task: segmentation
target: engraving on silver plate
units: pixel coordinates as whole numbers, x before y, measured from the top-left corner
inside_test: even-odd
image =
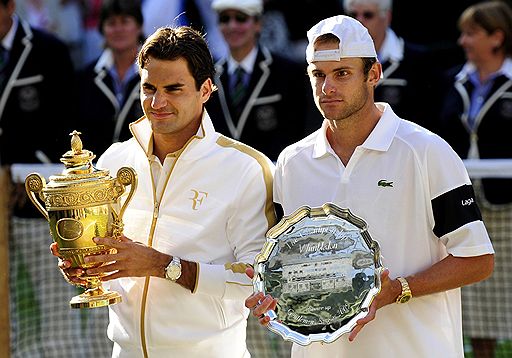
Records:
[[[320,207],[312,208],[305,205],[286,217],[267,232],[267,241],[255,260],[255,275],[253,281],[254,291],[269,294],[278,299],[277,309],[267,313],[271,320],[267,327],[287,340],[303,345],[318,341],[331,343],[345,333],[350,332],[358,319],[365,316],[372,301],[381,289],[380,276],[382,269],[379,245],[369,236],[366,221],[352,214],[349,209],[341,208],[331,203],[327,203]]]

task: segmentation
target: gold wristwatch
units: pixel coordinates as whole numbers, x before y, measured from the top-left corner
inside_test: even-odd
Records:
[[[409,301],[412,297],[412,293],[410,289],[409,285],[406,279],[402,277],[397,277],[397,280],[400,282],[402,290],[396,300],[396,303],[405,303]]]

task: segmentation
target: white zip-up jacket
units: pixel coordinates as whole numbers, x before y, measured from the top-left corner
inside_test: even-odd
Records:
[[[151,277],[143,278],[135,277],[116,279],[105,286],[122,294],[123,302],[110,306],[108,336],[114,343],[113,357],[250,357],[246,344],[246,321],[249,311],[244,305],[244,301],[252,292],[252,283],[245,274],[245,265],[235,263],[252,264],[263,246],[266,231],[275,223],[272,195],[273,162],[252,148],[216,133],[206,110],[198,132],[177,156],[168,176],[160,179],[166,182],[162,197],[158,199],[150,168],[152,133],[149,121],[144,117],[130,125],[134,138],[124,142],[114,144],[98,159],[97,168],[109,169],[113,177],[122,166],[131,166],[138,174],[138,187],[123,217],[125,235],[132,240],[144,243],[159,251],[198,263],[198,279],[193,293],[179,285],[163,278]]]

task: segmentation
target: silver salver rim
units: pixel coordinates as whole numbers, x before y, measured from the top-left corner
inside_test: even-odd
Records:
[[[261,292],[266,295],[262,278],[264,265],[269,259],[274,247],[277,243],[280,236],[285,233],[294,224],[306,217],[310,218],[335,216],[344,219],[358,227],[361,231],[361,234],[367,245],[373,253],[374,257],[375,269],[374,273],[375,281],[375,286],[370,289],[366,297],[361,305],[361,311],[350,319],[347,324],[335,331],[330,333],[321,333],[305,335],[294,331],[284,324],[277,320],[277,315],[274,310],[270,310],[264,315],[270,318],[267,328],[271,331],[281,336],[284,340],[291,341],[300,345],[306,346],[314,342],[332,343],[344,334],[349,332],[356,326],[356,322],[367,315],[371,304],[381,288],[381,281],[380,277],[383,269],[381,260],[380,249],[378,242],[372,239],[368,231],[368,225],[363,219],[355,215],[347,208],[342,208],[333,203],[326,203],[320,207],[301,206],[294,212],[288,216],[283,217],[275,226],[268,230],[266,237],[266,241],[261,251],[255,258],[254,269],[253,288],[254,292]]]

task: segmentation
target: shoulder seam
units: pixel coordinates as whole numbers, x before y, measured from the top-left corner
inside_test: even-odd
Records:
[[[276,222],[273,204],[273,174],[270,166],[268,163],[269,159],[264,154],[249,146],[240,142],[227,137],[223,135],[220,135],[216,142],[219,146],[227,148],[232,148],[255,159],[261,168],[266,189],[266,194],[265,213],[267,220],[268,228],[272,227]]]

